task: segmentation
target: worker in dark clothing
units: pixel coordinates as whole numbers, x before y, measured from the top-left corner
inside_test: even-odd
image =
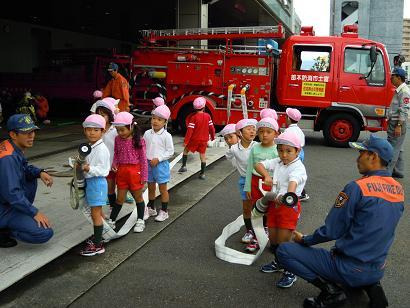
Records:
[[[38,128],[34,123],[30,116],[26,114],[18,114],[10,117],[7,123],[7,128],[11,139],[0,142],[0,247],[5,248],[17,245],[16,239],[24,242],[36,244],[47,242],[53,235],[48,218],[35,207],[33,205],[37,188],[37,179],[40,178],[46,186],[51,187],[53,183],[52,177],[43,170],[28,164],[27,160],[24,156],[24,151],[33,146],[35,132]]]
[[[387,140],[371,135],[369,139],[361,143],[350,143],[351,147],[359,149],[360,153],[357,162],[357,167],[363,177],[347,184],[339,194],[322,227],[318,228],[312,235],[305,235],[294,230],[294,243],[282,243],[277,250],[277,256],[280,263],[285,269],[301,277],[319,288],[321,292],[318,297],[305,299],[303,307],[331,307],[342,303],[347,299],[342,286],[363,288],[370,297],[370,307],[387,307],[388,303],[380,283],[383,276],[388,252],[393,242],[395,230],[404,209],[404,192],[402,186],[391,177],[387,167],[393,156],[393,148]],[[309,247],[317,244],[326,242],[336,240],[335,245],[331,250]]]

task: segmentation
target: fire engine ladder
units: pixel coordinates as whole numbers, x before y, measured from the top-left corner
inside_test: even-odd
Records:
[[[229,123],[230,115],[231,117],[232,102],[236,100],[236,99],[240,99],[243,116],[244,120],[248,118],[247,104],[246,97],[246,91],[248,91],[251,85],[247,84],[241,89],[241,90],[240,94],[234,94],[233,91],[236,86],[235,84],[230,84],[228,87],[227,108],[227,123]]]
[[[169,40],[173,41],[184,40],[192,40],[223,39],[230,40],[235,39],[258,38],[284,38],[285,32],[283,26],[280,24],[276,26],[265,26],[243,27],[229,27],[207,28],[198,28],[176,29],[154,30],[141,30],[140,32],[143,38],[150,43],[154,43],[161,40]]]

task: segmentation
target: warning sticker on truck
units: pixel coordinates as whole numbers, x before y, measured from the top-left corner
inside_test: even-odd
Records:
[[[324,97],[325,97],[326,85],[326,83],[322,82],[302,82],[301,95],[304,96]]]

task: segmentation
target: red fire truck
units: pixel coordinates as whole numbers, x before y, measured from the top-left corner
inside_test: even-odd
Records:
[[[172,112],[171,119],[181,130],[185,128],[187,118],[192,111],[192,100],[201,95],[207,99],[206,111],[210,113],[216,126],[238,121],[244,117],[259,118],[260,109],[271,107],[280,112],[279,125],[284,126],[284,110],[290,106],[300,109],[303,116],[300,124],[302,128],[318,131],[322,130],[327,144],[335,146],[346,146],[349,141],[356,141],[361,130],[380,131],[386,127],[386,111],[393,94],[393,88],[390,82],[390,67],[387,52],[383,44],[373,41],[359,38],[356,26],[347,26],[341,36],[318,37],[314,35],[313,27],[303,27],[300,35],[291,36],[283,42],[281,51],[272,50],[271,46],[262,47],[253,47],[245,45],[237,46],[233,44],[240,40],[247,42],[258,39],[285,39],[282,25],[257,27],[157,30],[143,30],[142,34],[146,44],[135,50],[132,56],[133,84],[132,94],[134,105],[147,112],[152,109],[151,99],[156,96],[163,96]],[[211,40],[222,40],[224,44],[212,49],[208,45],[200,47],[177,47],[178,42],[199,40],[207,45]]]

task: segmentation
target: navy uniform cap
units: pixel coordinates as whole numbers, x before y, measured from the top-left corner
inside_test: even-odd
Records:
[[[112,62],[110,63],[109,64],[107,70],[110,71],[118,71],[118,65],[116,63]]]
[[[393,75],[397,75],[403,78],[406,78],[406,71],[403,69],[399,67],[395,67],[397,68],[394,68],[391,74]]]
[[[28,132],[40,129],[35,124],[30,116],[26,114],[15,114],[8,119],[7,124],[7,130],[10,131],[24,132]]]
[[[361,143],[357,142],[349,142],[350,147],[360,150],[364,150],[376,153],[378,154],[380,158],[389,163],[392,160],[394,151],[392,146],[386,139],[375,136],[377,135],[371,134],[370,137]]]

